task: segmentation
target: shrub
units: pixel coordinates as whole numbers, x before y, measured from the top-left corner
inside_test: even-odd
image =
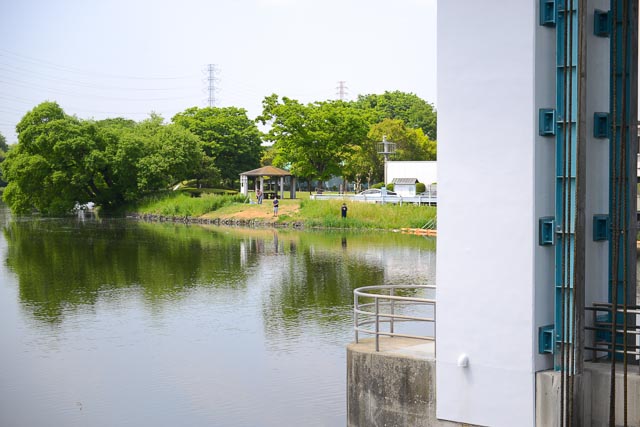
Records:
[[[245,197],[239,194],[231,195],[201,194],[201,197],[195,198],[191,197],[188,192],[173,192],[168,194],[152,195],[143,199],[134,206],[129,209],[139,213],[149,213],[173,216],[199,216],[204,214],[234,203],[244,203]]]
[[[380,182],[381,183],[372,184],[370,188],[375,189],[382,189],[380,188],[384,187],[384,183]]]
[[[426,191],[426,185],[423,183],[418,182],[416,185],[416,193],[421,193]]]
[[[395,186],[394,183],[390,183],[386,185],[386,189],[390,191],[394,191]]]

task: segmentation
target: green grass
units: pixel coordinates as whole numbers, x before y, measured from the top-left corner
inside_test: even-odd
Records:
[[[129,209],[135,212],[143,214],[155,214],[167,216],[187,216],[196,217],[235,203],[244,203],[246,196],[238,195],[226,195],[204,194],[200,197],[191,197],[190,195],[180,192],[173,192],[150,196],[148,196]]]
[[[436,208],[409,204],[400,205],[386,204],[374,204],[358,202],[347,202],[348,214],[346,219],[342,219],[341,212],[342,200],[311,200],[300,193],[301,198],[293,200],[287,199],[282,200],[281,204],[300,204],[300,210],[291,214],[281,214],[275,221],[280,222],[302,222],[306,228],[361,229],[385,229],[390,230],[404,228],[436,228]],[[242,211],[257,206],[247,204],[247,199],[241,195],[220,195],[204,194],[200,197],[192,197],[182,192],[171,192],[146,197],[128,210],[142,214],[154,214],[168,216],[184,216],[197,217],[222,209],[223,214]],[[207,217],[216,217],[215,213]]]
[[[342,201],[335,200],[325,201],[302,200],[298,219],[304,221],[305,225],[309,227],[338,228],[398,229],[403,228],[421,228],[428,223],[435,225],[436,207],[417,206],[412,204],[399,205],[385,204],[374,204],[358,202],[347,202],[348,214],[346,219],[341,219],[341,209]]]

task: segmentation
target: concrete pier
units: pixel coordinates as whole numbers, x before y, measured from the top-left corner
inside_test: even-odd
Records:
[[[364,339],[357,343],[349,344],[347,348],[347,423],[348,427],[401,426],[424,427],[430,426],[447,427],[469,426],[470,425],[437,420],[436,415],[435,366],[435,343],[394,337],[395,338],[380,338],[380,351],[376,353],[373,338]]]
[[[352,427],[402,426],[423,427],[472,427],[472,425],[436,419],[436,380],[435,343],[409,339],[380,337],[380,351],[376,352],[373,338],[369,338],[347,345],[347,426]],[[587,427],[608,427],[610,372],[610,366],[607,362],[599,363],[585,363],[585,372],[576,379],[576,390],[581,390],[576,397],[581,403],[579,425]],[[536,427],[560,426],[560,373],[550,370],[536,373]],[[638,365],[628,367],[628,427],[640,427],[640,376]],[[623,384],[621,366],[619,366],[616,381],[616,425],[623,425]]]

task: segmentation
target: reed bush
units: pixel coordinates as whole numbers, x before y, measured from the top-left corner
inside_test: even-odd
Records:
[[[149,195],[144,198],[131,209],[136,212],[144,214],[153,214],[169,216],[189,216],[193,217],[200,216],[208,212],[215,211],[223,207],[236,203],[244,203],[247,197],[240,195],[226,195],[204,194],[200,197],[191,197],[190,195],[180,192]]]
[[[411,204],[398,205],[388,204],[374,204],[358,202],[347,202],[348,212],[346,220],[341,218],[341,207],[343,202],[339,200],[305,200],[301,202],[300,215],[306,225],[311,227],[344,228],[394,229],[405,228],[421,228],[428,224],[435,225],[436,211],[435,207],[418,206]]]

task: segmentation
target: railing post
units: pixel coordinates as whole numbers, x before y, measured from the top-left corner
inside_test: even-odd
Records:
[[[358,330],[359,326],[358,317],[359,305],[358,300],[358,296],[356,292],[354,292],[354,325],[355,341],[356,345],[359,341],[359,337]]]
[[[593,362],[597,362],[597,352],[595,349],[597,346],[597,340],[598,332],[599,331],[595,330],[593,331],[592,340],[594,349],[593,352]],[[595,309],[591,311],[593,314],[592,323],[594,327],[597,327],[597,312]],[[595,306],[592,308],[596,308]]]
[[[434,354],[437,354],[436,351],[437,342],[436,337],[437,322],[436,313],[436,303],[433,303],[433,334],[434,350]]]
[[[391,316],[392,314],[390,321],[390,333],[393,334],[394,332],[394,319],[393,315],[395,314],[394,305],[395,300],[391,299]],[[390,288],[390,296],[392,296],[393,297],[395,292],[395,288],[391,287],[393,288]],[[390,336],[393,337],[393,335]]]
[[[380,351],[379,350],[379,299],[376,295],[375,300],[375,338],[376,352]]]

